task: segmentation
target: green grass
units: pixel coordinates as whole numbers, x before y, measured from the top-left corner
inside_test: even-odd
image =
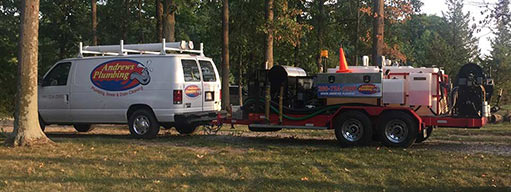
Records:
[[[406,149],[382,147],[377,143],[362,147],[344,148],[338,146],[331,131],[306,131],[286,130],[274,133],[251,133],[242,126],[231,131],[227,126],[217,135],[178,136],[175,132],[164,131],[156,140],[137,140],[129,138],[127,130],[102,127],[85,134],[76,134],[69,128],[49,128],[48,135],[57,145],[28,148],[14,148],[0,147],[0,191],[511,191],[511,128],[509,124],[488,126],[480,130],[457,129],[436,129],[429,140]],[[6,138],[0,138],[1,143]]]

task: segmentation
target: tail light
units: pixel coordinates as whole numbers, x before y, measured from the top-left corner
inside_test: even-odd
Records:
[[[222,90],[221,88],[219,92],[220,96],[220,101],[221,101],[223,96],[222,95]]]
[[[183,95],[182,94],[182,90],[174,90],[173,93],[173,103],[176,104],[182,104]]]

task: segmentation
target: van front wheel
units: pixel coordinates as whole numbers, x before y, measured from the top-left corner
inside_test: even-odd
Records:
[[[135,111],[129,118],[129,128],[131,135],[135,138],[155,138],[159,132],[160,126],[152,112],[146,109],[142,109]]]
[[[94,128],[90,125],[92,124],[75,124],[73,125],[76,131],[81,132],[88,132],[92,130]]]

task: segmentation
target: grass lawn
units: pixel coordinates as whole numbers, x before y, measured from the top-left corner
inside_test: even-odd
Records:
[[[338,146],[331,131],[301,131],[288,130],[272,133],[251,133],[244,127],[238,127],[233,130],[226,126],[216,135],[206,135],[201,133],[193,136],[180,136],[174,131],[162,130],[158,138],[151,140],[138,140],[129,138],[127,129],[123,126],[101,126],[88,133],[77,133],[70,127],[49,126],[46,133],[56,144],[52,146],[42,146],[30,148],[9,148],[0,146],[0,191],[205,191],[511,191],[511,125],[506,124],[488,126],[480,130],[457,129],[436,129],[429,140],[406,149],[381,147],[377,142],[369,146],[352,148],[342,148]],[[6,138],[0,136],[0,143]]]

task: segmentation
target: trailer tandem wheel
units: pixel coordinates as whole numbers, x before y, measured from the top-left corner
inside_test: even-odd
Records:
[[[367,115],[362,112],[350,110],[343,112],[337,116],[335,120],[333,125],[335,130],[335,134],[337,139],[341,145],[346,146],[353,146],[360,145],[368,143],[371,139],[372,135],[372,126],[371,121]]]
[[[417,137],[418,133],[418,124],[412,116],[407,113],[400,111],[387,111],[382,114],[378,121],[378,134],[381,140],[385,146],[394,147],[408,147],[414,143]]]

